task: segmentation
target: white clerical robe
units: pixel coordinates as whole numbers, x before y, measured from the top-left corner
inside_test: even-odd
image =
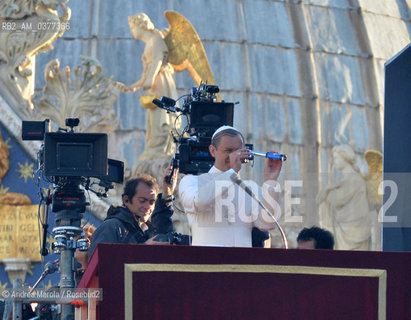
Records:
[[[233,183],[230,177],[237,174],[233,169],[223,172],[213,166],[209,172],[198,176],[188,175],[183,178],[179,185],[179,196],[185,211],[192,231],[192,245],[209,246],[252,247],[251,233],[254,226],[264,231],[272,230],[275,226],[274,219],[262,209],[254,199],[236,184]],[[267,184],[262,187],[247,181],[247,186],[258,196],[268,208],[279,208],[275,198],[275,189]]]

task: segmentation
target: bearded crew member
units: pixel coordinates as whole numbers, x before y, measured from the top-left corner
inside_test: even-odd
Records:
[[[190,224],[192,235],[192,245],[207,246],[252,247],[252,228],[256,227],[264,232],[275,228],[275,221],[267,212],[261,209],[256,201],[233,181],[238,177],[243,163],[249,159],[250,151],[244,147],[244,139],[239,130],[229,126],[222,126],[213,134],[209,150],[214,159],[214,166],[206,173],[198,176],[192,175],[186,175],[179,184],[179,196]],[[278,195],[277,180],[281,170],[282,161],[278,160],[267,159],[264,172],[264,183],[262,187],[248,183],[249,187],[261,198],[263,203],[272,212],[280,209],[276,200]]]

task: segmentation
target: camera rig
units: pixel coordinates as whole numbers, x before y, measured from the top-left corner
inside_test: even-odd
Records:
[[[107,158],[108,141],[107,135],[102,133],[75,133],[73,128],[79,125],[79,118],[69,118],[64,122],[69,129],[59,128],[58,132],[51,132],[50,120],[38,121],[22,121],[22,139],[44,141],[37,155],[38,172],[42,173],[46,181],[53,183],[53,194],[48,193],[46,197],[41,193],[41,201],[45,203],[46,209],[42,223],[43,233],[41,255],[46,256],[49,251],[46,243],[48,226],[49,206],[55,214],[55,226],[52,231],[55,241],[52,245],[53,252],[61,255],[59,266],[61,277],[59,285],[61,289],[74,288],[77,265],[74,252],[77,248],[82,251],[87,251],[88,247],[81,224],[81,220],[88,204],[84,191],[89,190],[101,197],[106,197],[109,189],[113,188],[112,183],[122,183],[124,175],[124,166],[123,162]],[[74,307],[69,305],[62,305],[62,318],[74,318]],[[104,189],[104,192],[93,190],[92,185],[97,184]]]
[[[123,183],[124,166],[123,162],[107,158],[107,135],[102,133],[75,133],[73,128],[79,125],[79,118],[68,118],[65,125],[71,129],[59,128],[58,132],[50,132],[50,121],[47,119],[43,121],[22,121],[22,139],[44,141],[37,155],[38,172],[42,173],[48,181],[55,185],[52,197],[52,211],[56,213],[65,210],[85,212],[86,203],[83,190],[89,190],[101,197],[106,197],[109,189],[113,188],[112,183]],[[104,188],[104,192],[96,191],[91,187],[97,183],[92,178],[99,180],[98,185]]]
[[[182,132],[178,133],[176,127],[174,131],[178,134],[172,133],[174,142],[177,144],[177,151],[172,160],[173,169],[178,165],[180,173],[193,174],[199,174],[207,172],[213,165],[214,159],[211,155],[208,148],[211,143],[211,138],[216,129],[223,125],[233,125],[234,107],[234,103],[221,102],[217,102],[217,94],[219,91],[219,86],[203,83],[198,87],[193,87],[190,94],[186,94],[176,100],[166,97],[152,100],[154,104],[168,112],[179,113],[187,118],[187,123]],[[185,98],[181,107],[176,106],[178,100]]]

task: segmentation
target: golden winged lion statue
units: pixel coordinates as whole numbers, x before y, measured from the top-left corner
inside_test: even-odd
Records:
[[[147,109],[146,146],[144,152],[140,155],[139,160],[148,160],[162,158],[169,159],[176,149],[170,134],[174,126],[179,126],[176,116],[156,107],[151,101],[155,98],[165,96],[174,99],[178,98],[174,77],[174,71],[180,72],[187,69],[197,86],[202,82],[210,84],[216,84],[206,54],[200,38],[191,23],[182,15],[173,11],[165,11],[164,14],[169,24],[169,30],[161,30],[156,29],[148,16],[144,12],[128,17],[129,26],[134,38],[145,42],[145,48],[142,56],[143,70],[140,79],[128,86],[117,81],[117,87],[123,92],[134,92],[138,90],[143,90],[147,92],[140,95],[140,103]]]

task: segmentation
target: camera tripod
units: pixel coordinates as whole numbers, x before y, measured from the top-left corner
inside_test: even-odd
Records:
[[[60,254],[60,259],[55,261],[51,264],[46,264],[45,269],[40,278],[33,287],[32,290],[36,287],[45,276],[52,273],[58,269],[60,273],[60,279],[59,286],[61,293],[65,290],[75,288],[75,274],[77,267],[77,262],[74,255],[77,248],[81,251],[88,251],[87,239],[83,238],[84,234],[81,223],[86,204],[84,193],[79,187],[77,179],[72,179],[66,184],[55,189],[52,199],[48,193],[46,204],[45,221],[43,225],[43,245],[41,251],[42,256],[47,255],[49,250],[46,247],[46,242],[48,223],[48,213],[50,204],[52,204],[52,209],[55,213],[55,226],[52,231],[55,241],[52,245],[53,253]],[[67,304],[61,304],[61,319],[67,320],[74,319],[74,306]]]
[[[56,241],[53,245],[53,252],[61,255],[60,262],[60,281],[59,286],[61,291],[69,289],[75,288],[75,274],[77,267],[77,262],[74,256],[75,251],[78,247],[82,251],[87,251],[87,239],[84,238],[76,240],[79,236],[85,235],[81,226],[81,221],[83,213],[67,210],[63,210],[56,213],[56,226],[52,232]],[[74,319],[74,306],[69,304],[63,304],[62,307],[61,319],[68,320]]]

